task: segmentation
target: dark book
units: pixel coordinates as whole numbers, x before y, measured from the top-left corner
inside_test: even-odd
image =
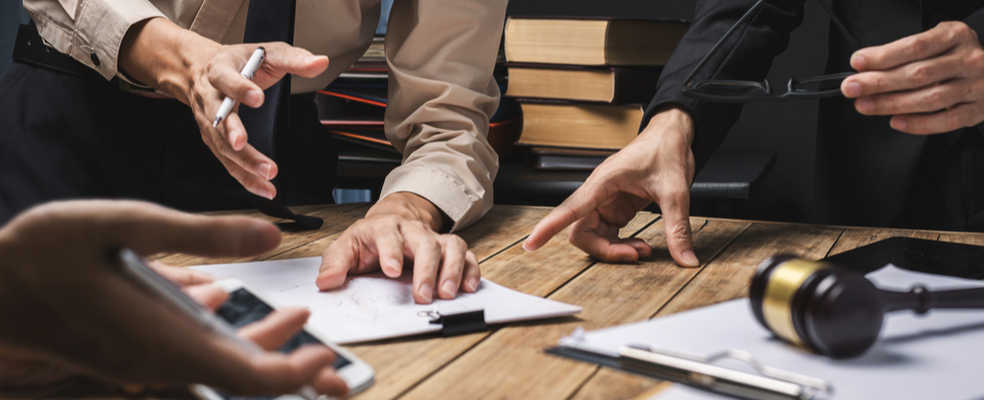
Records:
[[[615,151],[607,150],[573,149],[565,148],[533,147],[528,150],[528,159],[535,169],[544,170],[579,170],[588,171],[593,170],[608,157],[615,153]]]
[[[568,102],[538,99],[518,99],[523,115],[523,127],[517,145],[577,148],[582,149],[619,150],[633,140],[637,135],[644,111],[642,104],[615,105]]]
[[[595,68],[567,65],[508,63],[509,84],[505,95],[514,97],[563,99],[609,103],[613,104],[628,103],[648,103],[655,94],[657,81],[662,67],[619,67]]]
[[[664,65],[690,25],[683,21],[649,20],[605,18],[561,17],[511,17],[506,21],[505,34],[505,60],[512,62],[562,64],[592,66],[618,65],[623,66],[659,66]]]

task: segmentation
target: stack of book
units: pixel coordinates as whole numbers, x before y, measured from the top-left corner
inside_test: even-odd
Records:
[[[535,167],[543,169],[592,169],[608,156],[622,148],[636,137],[643,114],[643,108],[653,97],[661,69],[690,25],[682,21],[667,21],[600,18],[534,17],[510,17],[506,24],[504,44],[509,83],[506,95],[517,99],[523,114],[523,125],[518,145],[531,147],[528,154]]]
[[[377,35],[364,55],[327,87],[317,93],[316,100],[321,121],[340,142],[340,159],[356,161],[371,161],[399,163],[402,158],[384,134],[384,119],[388,89],[388,67],[385,57],[384,36]],[[518,106],[510,99],[505,99],[490,120],[488,142],[501,157],[507,156],[513,151],[522,123]],[[496,78],[501,90],[505,90],[505,69],[497,68],[498,73]]]

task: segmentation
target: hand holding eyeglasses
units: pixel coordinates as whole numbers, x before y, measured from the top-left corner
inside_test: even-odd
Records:
[[[959,128],[973,126],[983,121],[983,50],[974,31],[962,22],[943,22],[931,30],[884,45],[860,49],[852,55],[851,64],[859,73],[845,79],[840,86],[845,97],[855,98],[855,109],[863,115],[893,115],[890,124],[894,129],[911,134],[931,134],[948,132]]]

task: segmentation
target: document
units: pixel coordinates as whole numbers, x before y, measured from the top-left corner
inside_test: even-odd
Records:
[[[452,314],[465,311],[484,310],[486,324],[504,323],[513,321],[571,315],[581,311],[580,307],[517,292],[482,278],[477,293],[461,293],[453,300],[435,299],[432,304],[420,305],[415,303],[412,294],[412,273],[406,270],[399,279],[388,278],[380,272],[370,274],[349,276],[342,288],[323,292],[318,289],[315,283],[321,261],[320,257],[284,260],[198,266],[190,268],[211,274],[217,279],[236,278],[265,294],[280,306],[304,306],[312,312],[308,323],[334,341],[343,344],[369,341],[439,331],[442,325],[432,324],[429,316],[418,314],[436,311],[442,314]]]
[[[740,299],[652,320],[588,332],[562,339],[562,345],[614,356],[618,356],[617,349],[625,344],[646,344],[669,350],[708,355],[731,349],[746,350],[768,366],[826,380],[835,388],[831,394],[819,394],[814,398],[847,399],[963,399],[982,398],[985,381],[985,353],[982,310],[933,310],[922,316],[906,311],[887,314],[879,340],[868,352],[856,359],[835,360],[808,352],[780,340],[756,322],[747,299]],[[867,275],[877,286],[884,289],[907,290],[915,283],[921,283],[933,290],[981,287],[982,281],[911,272],[890,265]],[[702,399],[722,399],[720,395],[677,384],[657,395],[653,400]],[[737,360],[722,360],[714,364],[746,372],[757,373],[747,364]]]

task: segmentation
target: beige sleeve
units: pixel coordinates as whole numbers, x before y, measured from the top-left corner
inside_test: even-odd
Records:
[[[151,18],[165,16],[148,0],[130,0],[126,1],[106,0],[24,0],[24,6],[35,22],[43,39],[55,49],[70,56],[98,72],[108,80],[117,75],[118,53],[124,36],[132,24]]]
[[[403,155],[403,164],[388,174],[380,198],[396,192],[412,192],[430,201],[454,221],[453,231],[475,222],[492,207],[493,182],[499,167],[497,156],[487,141],[489,119],[498,107],[500,93],[492,75],[501,38],[507,0],[419,0],[395,2],[391,11],[386,37],[386,56],[390,68],[389,97],[385,120],[387,137]]]

